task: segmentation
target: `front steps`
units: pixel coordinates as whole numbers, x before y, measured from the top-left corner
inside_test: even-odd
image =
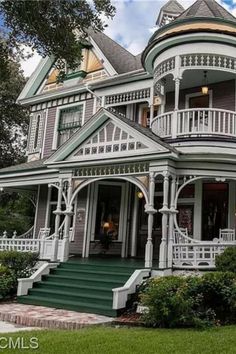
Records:
[[[133,265],[127,265],[107,262],[82,262],[69,261],[61,264],[55,269],[51,269],[49,275],[43,277],[42,281],[34,284],[33,288],[29,290],[29,295],[18,297],[18,302],[25,304],[36,305],[65,309],[74,311],[92,313],[110,316],[117,316],[117,311],[112,309],[113,297],[112,288],[122,287],[137,267]]]

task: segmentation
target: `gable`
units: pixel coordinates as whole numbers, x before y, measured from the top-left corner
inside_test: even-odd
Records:
[[[148,129],[140,127],[137,123],[129,121],[127,118],[119,117],[111,112],[103,108],[101,108],[95,115],[64,144],[47,160],[46,164],[53,164],[59,162],[78,162],[96,160],[105,160],[136,156],[146,156],[150,154],[171,153],[173,148],[170,148],[152,133]]]
[[[78,160],[102,159],[127,155],[128,156],[132,155],[145,153],[153,151],[157,152],[157,147],[147,142],[143,143],[143,137],[137,135],[137,133],[134,134],[127,129],[121,127],[110,120],[108,120],[105,124],[88,139],[78,148],[72,156],[66,160]]]

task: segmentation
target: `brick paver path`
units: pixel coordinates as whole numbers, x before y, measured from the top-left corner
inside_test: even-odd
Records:
[[[35,327],[44,327],[58,329],[56,328],[65,329],[78,329],[86,326],[93,325],[103,324],[108,323],[113,321],[113,318],[108,317],[94,314],[82,313],[77,312],[45,307],[41,306],[27,305],[15,303],[0,303],[0,320],[9,322],[17,324],[17,325]]]

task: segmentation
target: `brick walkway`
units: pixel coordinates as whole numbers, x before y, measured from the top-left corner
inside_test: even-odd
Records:
[[[17,325],[35,327],[43,327],[57,329],[79,329],[86,326],[104,324],[108,323],[113,321],[113,318],[111,318],[99,315],[93,314],[82,313],[64,310],[60,309],[50,308],[39,306],[27,305],[15,303],[0,303],[0,320],[9,322],[17,324]]]

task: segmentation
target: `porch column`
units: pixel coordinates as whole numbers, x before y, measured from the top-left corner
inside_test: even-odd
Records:
[[[169,212],[168,205],[169,183],[169,174],[167,171],[164,175],[163,190],[163,205],[162,209],[158,210],[163,214],[162,217],[162,236],[160,248],[159,261],[159,268],[164,269],[162,268],[166,268],[167,264],[166,265],[167,251],[167,236],[168,226],[167,228],[168,220],[168,216]]]
[[[150,203],[145,206],[145,210],[148,215],[148,236],[145,251],[145,268],[150,268],[152,267],[153,255],[153,248],[152,237],[153,223],[154,213],[155,215],[156,211],[154,208],[154,203],[155,183],[155,176],[154,172],[151,172],[149,176],[149,202]]]
[[[57,261],[58,259],[58,253],[59,237],[59,233],[60,221],[62,213],[61,209],[62,195],[62,180],[60,180],[58,190],[57,208],[54,212],[55,216],[55,235],[52,244],[52,256],[51,260],[53,261]]]
[[[168,268],[171,268],[172,267],[173,257],[173,253],[174,229],[174,215],[175,215],[177,211],[175,209],[175,204],[176,184],[176,176],[172,176],[171,187],[171,192],[170,209],[169,222],[168,241],[168,247],[167,264]]]
[[[178,124],[177,118],[178,119],[179,102],[180,84],[180,79],[181,78],[177,77],[174,79],[175,83],[175,105],[173,115],[172,133],[172,138],[176,138],[177,134]]]
[[[136,186],[134,192],[135,193],[134,197],[134,201],[132,215],[132,220],[131,239],[131,257],[136,257],[137,251],[137,232],[138,214],[138,209],[139,201],[137,196],[137,192],[138,190]]]
[[[71,204],[70,206],[70,202],[72,195],[72,182],[71,178],[68,182],[67,199],[67,204],[66,209],[64,213],[65,217],[65,223],[64,234],[62,242],[62,261],[64,262],[68,260],[69,256],[69,240],[70,232],[71,216],[73,215],[72,206]]]

